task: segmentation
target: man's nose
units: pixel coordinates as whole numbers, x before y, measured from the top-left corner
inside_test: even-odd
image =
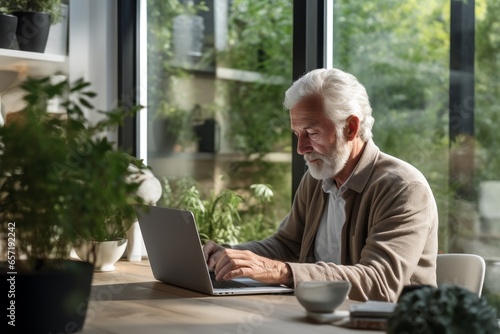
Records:
[[[309,136],[305,135],[298,137],[297,149],[297,153],[301,155],[312,152],[312,148],[311,143]]]

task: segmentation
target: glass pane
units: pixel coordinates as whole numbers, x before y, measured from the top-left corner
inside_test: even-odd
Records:
[[[478,223],[474,225],[475,236],[470,242],[481,255],[485,256],[487,267],[484,289],[483,293],[497,309],[497,315],[500,315],[500,158],[499,154],[500,150],[500,105],[500,79],[491,73],[497,73],[500,69],[500,60],[498,56],[500,48],[500,26],[497,21],[500,13],[500,2],[493,0],[476,0],[475,81],[475,137],[476,141],[475,150],[476,155],[475,170],[475,189],[477,193],[477,210]]]
[[[448,98],[449,64],[449,39],[450,11],[449,4],[441,1],[429,1],[424,7],[417,1],[404,2],[391,0],[363,2],[341,0],[335,2],[334,27],[334,66],[339,67],[355,75],[365,86],[369,94],[375,120],[374,131],[374,140],[381,150],[400,158],[416,166],[426,177],[430,183],[439,206],[440,222],[440,251],[447,251],[448,201],[449,197],[448,180]]]
[[[498,54],[500,47],[498,16],[500,12],[500,3],[495,0],[476,0],[474,96],[466,96],[463,101],[450,107],[460,109],[466,122],[474,122],[474,136],[471,142],[467,136],[460,136],[450,143],[449,128],[458,120],[450,119],[449,113],[450,75],[464,75],[450,72],[450,35],[451,13],[450,2],[428,1],[424,6],[418,1],[404,1],[392,0],[355,2],[347,0],[336,0],[334,11],[334,65],[354,74],[366,87],[370,96],[375,118],[374,140],[381,150],[398,157],[416,166],[428,179],[438,203],[440,221],[439,240],[439,252],[468,252],[482,255],[487,261],[487,273],[483,293],[500,311],[500,201],[500,146],[500,106],[500,80],[492,74],[500,70]],[[457,170],[464,175],[464,180],[451,178],[450,170]],[[470,183],[471,190],[466,197],[459,189]],[[456,0],[466,5],[472,2]],[[473,110],[475,116],[467,118]]]
[[[291,81],[292,23],[292,1],[239,0],[213,1],[148,0],[148,66],[148,163],[165,184],[164,196],[159,205],[195,210],[202,236],[222,242],[241,242],[267,236],[287,212],[291,203],[291,141],[288,114],[282,107],[284,93]],[[242,222],[233,222],[231,217],[214,215],[211,220],[201,214],[199,198],[208,207],[221,194],[218,205],[229,205],[222,212],[231,213],[230,208],[237,208]],[[273,197],[265,188],[251,188],[257,184],[266,184],[275,192]],[[240,202],[228,195],[227,189],[242,197]]]

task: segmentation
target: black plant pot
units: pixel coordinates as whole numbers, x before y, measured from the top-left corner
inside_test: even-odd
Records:
[[[194,126],[194,131],[198,140],[198,151],[201,152],[216,153],[219,149],[220,135],[220,131],[219,126],[216,120],[212,119],[206,119],[203,123],[198,125]]]
[[[18,21],[16,33],[17,40],[20,50],[43,53],[45,49],[51,25],[51,15],[41,12],[16,12],[12,14],[18,17]]]
[[[18,45],[16,35],[16,31],[18,19],[16,16],[7,14],[0,14],[0,48],[11,49],[17,49]]]
[[[81,331],[85,320],[90,292],[93,270],[93,265],[87,262],[67,260],[54,260],[61,262],[56,268],[46,269],[38,271],[10,273],[4,263],[0,263],[1,270],[0,275],[1,284],[4,295],[1,308],[6,312],[7,317],[3,317],[1,333],[75,333]]]

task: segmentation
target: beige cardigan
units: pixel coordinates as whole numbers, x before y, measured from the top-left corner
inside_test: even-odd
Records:
[[[348,280],[353,284],[349,297],[354,300],[371,300],[396,301],[404,285],[436,284],[436,261],[438,242],[438,216],[436,203],[431,190],[424,176],[415,168],[409,164],[379,151],[378,147],[370,140],[367,144],[355,169],[345,185],[348,189],[344,192],[346,219],[342,232],[342,244],[341,265],[316,261],[314,257],[314,239],[328,198],[321,188],[322,182],[315,179],[307,172],[304,176],[298,189],[290,212],[282,222],[274,235],[264,240],[232,246],[237,249],[248,249],[260,255],[288,262],[292,270],[295,287],[303,281],[316,280]]]

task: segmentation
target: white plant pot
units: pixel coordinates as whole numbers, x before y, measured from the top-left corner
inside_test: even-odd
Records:
[[[123,256],[127,246],[127,239],[120,239],[118,240],[97,242],[99,241],[94,241],[84,242],[75,247],[75,252],[82,261],[86,261],[94,263],[94,270],[103,272],[108,271],[113,271],[115,268],[114,264]],[[95,258],[91,248],[95,247]]]

